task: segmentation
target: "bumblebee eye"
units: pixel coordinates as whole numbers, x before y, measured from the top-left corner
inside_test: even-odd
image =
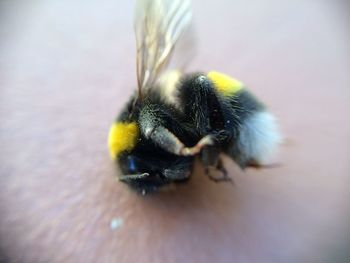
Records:
[[[128,168],[131,173],[136,172],[136,165],[135,158],[132,156],[128,156]]]

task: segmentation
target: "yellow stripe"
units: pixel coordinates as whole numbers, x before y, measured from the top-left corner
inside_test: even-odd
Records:
[[[207,75],[207,76],[213,83],[218,92],[224,95],[225,96],[230,96],[234,95],[237,91],[241,90],[244,86],[244,84],[243,83],[224,74],[214,71],[210,71]]]
[[[136,123],[137,122],[125,123],[121,122],[117,122],[112,125],[109,131],[108,143],[110,155],[112,159],[116,159],[120,153],[126,151],[130,151],[135,147],[137,140],[139,137],[139,129]]]

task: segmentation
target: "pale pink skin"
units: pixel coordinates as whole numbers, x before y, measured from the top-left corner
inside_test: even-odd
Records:
[[[134,39],[132,28],[132,1],[107,0],[102,3],[87,0],[76,4],[71,1],[9,1],[1,6],[0,29],[0,146],[0,256],[11,262],[334,262],[349,256],[349,227],[350,137],[349,17],[347,1],[255,1],[253,5],[247,1],[220,1],[194,0],[198,49],[188,71],[218,70],[243,80],[278,118],[285,138],[277,160],[281,165],[272,169],[249,169],[242,171],[229,159],[225,159],[226,168],[236,184],[214,183],[204,176],[203,170],[197,163],[193,177],[188,184],[180,185],[175,190],[145,197],[137,195],[115,179],[117,172],[114,163],[109,159],[106,141],[109,126],[133,90],[126,87],[136,87]]]

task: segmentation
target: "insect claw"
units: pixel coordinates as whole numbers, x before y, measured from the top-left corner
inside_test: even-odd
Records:
[[[217,183],[220,182],[230,182],[233,186],[234,184],[233,178],[229,177],[228,172],[224,166],[221,159],[220,159],[216,167],[211,167],[213,166],[206,167],[205,172],[209,179]],[[219,172],[221,173],[221,177],[217,177],[212,174],[211,171],[212,170],[215,172]]]

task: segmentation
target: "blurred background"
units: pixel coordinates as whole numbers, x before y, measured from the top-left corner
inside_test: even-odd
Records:
[[[241,171],[230,159],[224,161],[236,185],[213,183],[204,176],[202,168],[198,165],[191,181],[173,191],[145,197],[138,196],[113,178],[119,173],[108,155],[106,142],[109,126],[136,86],[133,16],[134,1],[107,0],[103,1],[2,1],[0,8],[0,261],[9,262],[350,262],[350,188],[350,31],[350,8],[348,0],[291,1],[193,0],[196,53],[190,60],[188,71],[218,70],[244,81],[251,90],[264,101],[277,116],[285,139],[278,156],[279,168]]]

